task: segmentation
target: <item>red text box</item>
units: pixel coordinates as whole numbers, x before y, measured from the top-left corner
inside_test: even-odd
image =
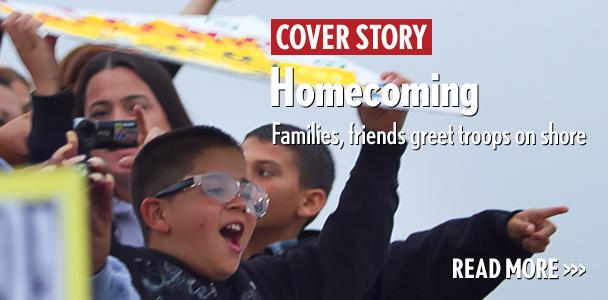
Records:
[[[432,55],[432,19],[271,19],[271,54],[276,55]]]

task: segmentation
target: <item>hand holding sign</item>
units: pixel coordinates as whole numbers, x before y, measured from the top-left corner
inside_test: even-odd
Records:
[[[13,12],[2,22],[2,27],[10,36],[21,59],[31,75],[36,87],[36,93],[43,96],[56,94],[59,90],[60,86],[60,74],[54,53],[56,38],[50,36],[43,39],[38,36],[37,30],[43,25],[30,15]]]
[[[107,164],[100,157],[93,157],[86,161],[86,165],[88,169],[89,215],[91,231],[92,271],[96,274],[103,266],[110,251],[112,218],[112,204],[114,185],[114,179],[108,170]],[[83,162],[86,156],[84,155],[77,155],[78,141],[76,134],[71,130],[66,135],[67,143],[53,154],[52,158],[45,162],[43,170],[51,170],[55,169],[55,165],[60,165],[69,167]]]
[[[106,163],[100,157],[94,157],[86,161],[90,171],[89,180],[89,213],[91,225],[92,269],[93,273],[99,272],[102,268],[110,251],[112,219],[112,204],[114,185],[114,178],[108,171]]]
[[[407,110],[393,110],[378,108],[373,108],[360,106],[358,109],[359,116],[363,124],[369,129],[377,131],[391,131],[393,128],[393,123],[396,123],[396,129],[400,130],[404,124],[407,113]],[[398,86],[405,83],[410,83],[407,79],[397,72],[385,72],[381,74],[380,79],[385,83],[392,83]]]

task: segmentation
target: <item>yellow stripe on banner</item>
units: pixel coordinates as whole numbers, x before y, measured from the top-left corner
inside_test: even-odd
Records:
[[[7,4],[1,3],[0,4],[0,12],[7,14],[9,14],[14,10],[11,7],[6,5]]]
[[[334,84],[336,83],[346,85],[354,83],[357,83],[356,76],[354,72],[338,68],[304,65],[289,63],[284,63],[282,62],[277,65],[283,69],[286,67],[294,67],[294,78],[296,83],[321,84],[327,83]],[[270,72],[269,68],[268,72]]]

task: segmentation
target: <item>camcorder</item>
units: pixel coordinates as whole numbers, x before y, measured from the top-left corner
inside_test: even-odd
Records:
[[[136,121],[133,120],[100,121],[81,118],[74,118],[74,130],[77,135],[79,143],[79,153],[87,153],[94,149],[113,149],[134,147],[138,145],[138,135],[139,133]]]

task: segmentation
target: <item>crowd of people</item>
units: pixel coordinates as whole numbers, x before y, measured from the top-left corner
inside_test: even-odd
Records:
[[[270,123],[251,130],[240,143],[232,136],[214,126],[193,124],[172,81],[181,65],[156,60],[134,52],[122,52],[106,46],[83,45],[73,50],[60,61],[54,57],[55,38],[39,38],[36,31],[41,24],[29,15],[13,13],[2,22],[2,29],[9,35],[33,82],[8,67],[0,68],[0,163],[6,172],[22,166],[39,164],[45,166],[84,164],[88,166],[91,237],[91,281],[96,299],[481,299],[501,283],[502,278],[476,280],[452,279],[452,259],[457,258],[525,258],[545,250],[556,228],[549,218],[567,211],[565,206],[511,211],[486,210],[467,218],[450,220],[431,229],[413,234],[402,240],[390,242],[394,215],[399,202],[397,190],[399,165],[406,145],[363,145],[346,184],[341,190],[338,207],[319,231],[305,229],[323,208],[333,187],[335,168],[330,149],[324,145],[272,144],[273,129]],[[139,146],[121,149],[87,149],[73,131],[73,120],[77,117],[103,121],[136,120],[139,128]],[[401,128],[405,122],[407,111],[359,108],[359,118],[369,131],[390,131],[394,122]],[[193,0],[182,12],[207,14],[215,1]],[[405,84],[408,80],[396,72],[385,72],[380,79],[386,83]],[[289,132],[304,130],[284,123],[279,129]]]

